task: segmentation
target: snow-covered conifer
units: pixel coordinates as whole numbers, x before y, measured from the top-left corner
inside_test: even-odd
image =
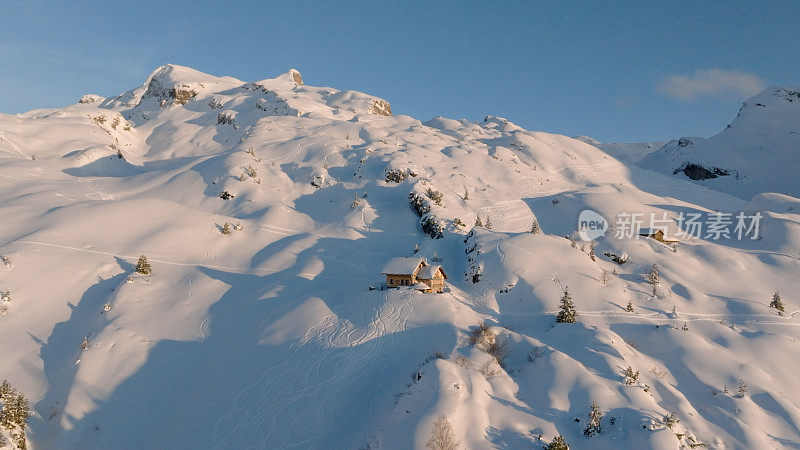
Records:
[[[583,432],[585,436],[591,437],[601,432],[601,423],[603,415],[598,406],[596,401],[593,401],[590,413],[589,414],[589,421],[587,426]]]
[[[779,311],[780,316],[781,315],[785,312],[785,308],[782,302],[782,300],[779,292],[776,291],[773,296],[773,298],[771,302],[770,303],[770,307],[774,308]]]
[[[562,435],[557,435],[548,445],[544,446],[544,450],[569,450],[569,446]]]
[[[135,272],[145,275],[149,275],[152,273],[152,269],[150,263],[145,255],[141,255],[135,267]]]
[[[577,314],[571,295],[568,290],[567,286],[564,291],[558,313],[556,317],[558,323],[575,323]]]

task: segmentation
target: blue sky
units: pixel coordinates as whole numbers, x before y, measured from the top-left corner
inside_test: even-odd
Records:
[[[155,68],[164,63],[185,65],[216,75],[229,75],[248,81],[268,78],[297,67],[307,84],[358,90],[388,99],[396,114],[407,114],[423,120],[436,116],[477,120],[488,114],[503,116],[528,129],[572,135],[586,134],[605,142],[664,140],[681,136],[711,136],[733,119],[743,99],[769,85],[799,86],[800,2],[426,2],[180,2],[118,1],[106,2],[0,2],[0,112],[10,113],[74,103],[84,92],[111,96],[140,85]]]

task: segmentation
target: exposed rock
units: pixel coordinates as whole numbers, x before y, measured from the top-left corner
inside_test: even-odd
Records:
[[[85,94],[80,98],[79,103],[84,104],[88,104],[103,101],[104,97],[98,95],[92,94]]]
[[[289,71],[292,73],[292,77],[296,85],[304,85],[301,74],[297,71],[293,69]]]
[[[372,104],[370,108],[370,112],[374,114],[386,116],[391,116],[392,114],[390,103],[385,100],[381,99],[374,99]]]
[[[197,95],[197,91],[188,88],[188,86],[182,85],[181,88],[172,88],[169,92],[170,97],[174,99],[174,103],[181,105],[185,105],[187,103]]]
[[[674,174],[681,172],[694,181],[717,178],[719,176],[727,176],[731,174],[726,170],[718,168],[707,168],[695,163],[687,163],[681,168],[675,169]]]

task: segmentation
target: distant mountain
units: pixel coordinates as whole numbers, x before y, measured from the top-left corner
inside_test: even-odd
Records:
[[[691,179],[706,186],[746,199],[763,192],[775,192],[800,197],[800,88],[772,87],[746,101],[741,107],[737,116],[724,130],[710,138],[684,137],[669,142],[661,148],[645,157],[640,163],[642,167],[679,177]]]
[[[621,161],[636,164],[642,161],[646,156],[662,147],[666,142],[621,143],[603,143],[591,137],[583,135],[572,138],[594,146],[602,150],[608,154]]]

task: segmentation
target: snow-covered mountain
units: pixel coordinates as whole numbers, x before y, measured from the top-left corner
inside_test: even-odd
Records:
[[[698,181],[702,184],[747,199],[763,192],[776,192],[800,197],[800,182],[796,176],[800,167],[800,88],[772,87],[749,99],[742,105],[736,118],[721,132],[707,139],[692,137],[684,137],[669,142],[657,151],[650,154],[641,162],[642,167]]]
[[[2,310],[0,317],[0,375],[32,402],[28,441],[35,448],[423,448],[434,439],[457,441],[462,448],[531,448],[562,435],[573,448],[673,448],[704,443],[713,448],[764,448],[800,445],[800,379],[795,376],[799,351],[800,200],[786,195],[762,194],[748,202],[688,181],[629,165],[586,143],[568,137],[525,130],[505,119],[491,116],[478,123],[436,117],[426,122],[393,113],[387,100],[357,92],[305,85],[297,70],[254,83],[210,75],[169,64],[158,69],[138,88],[109,99],[87,94],[75,106],[0,117],[0,235]],[[666,215],[737,211],[763,215],[760,238],[683,238],[678,246],[617,235],[622,225],[613,219],[631,213]],[[424,294],[408,288],[386,290],[381,268],[393,257],[413,255],[441,265],[448,277],[444,294]],[[586,208],[611,220],[611,230],[593,244],[570,241]],[[555,316],[566,288],[577,307],[577,323],[556,323]],[[603,415],[599,435],[584,436],[592,401]],[[152,275],[133,271],[140,254],[150,259]],[[783,315],[769,305],[776,290],[782,294]],[[655,263],[659,274],[654,284],[646,280]],[[530,233],[535,220],[542,232]]]
[[[652,142],[630,143],[602,143],[595,139],[585,135],[575,136],[574,139],[582,141],[601,149],[606,153],[623,162],[637,164],[641,162],[646,156],[663,147],[668,142]]]

